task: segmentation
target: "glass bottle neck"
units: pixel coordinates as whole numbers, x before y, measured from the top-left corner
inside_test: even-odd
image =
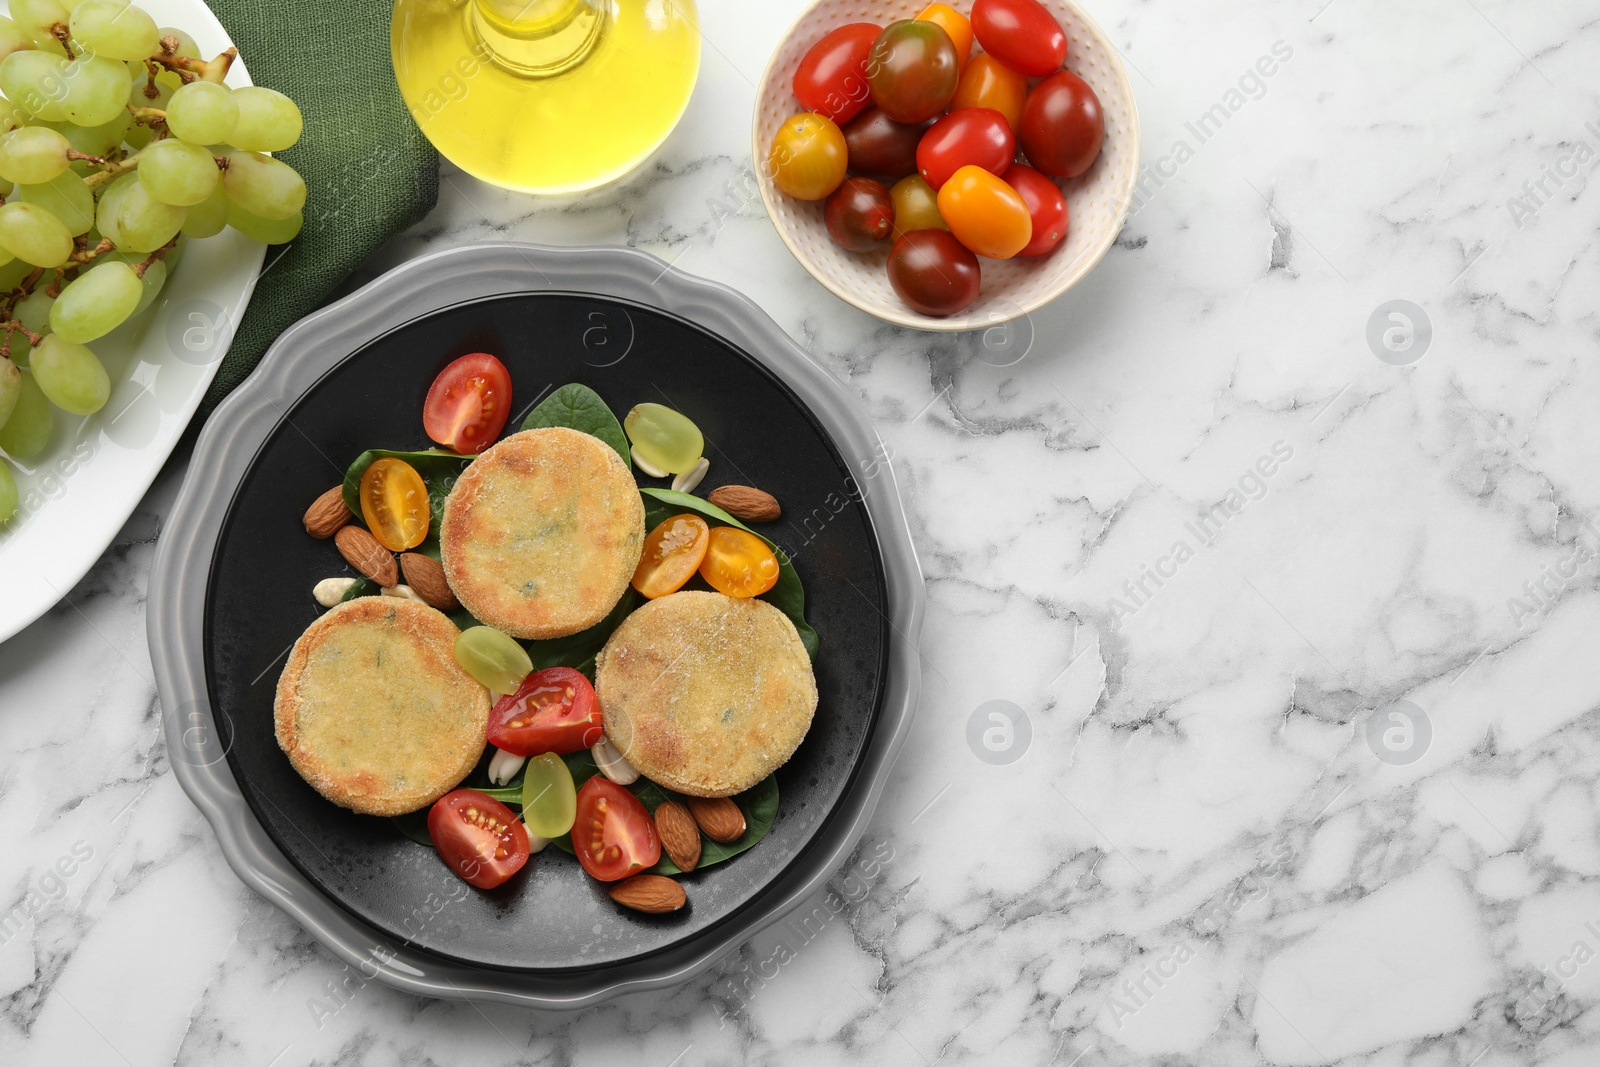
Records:
[[[610,21],[610,0],[469,0],[469,20],[473,35],[487,47],[495,63],[510,72],[525,77],[551,77],[566,72],[583,62],[594,49]]]

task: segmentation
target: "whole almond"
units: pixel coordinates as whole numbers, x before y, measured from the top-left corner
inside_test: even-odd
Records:
[[[442,565],[431,557],[419,553],[407,552],[398,557],[406,581],[425,603],[443,612],[453,612],[460,609],[459,602],[448,585]]]
[[[682,908],[686,902],[686,895],[682,885],[667,876],[651,874],[638,874],[615,883],[609,891],[610,897],[617,903],[634,910],[654,914],[668,913]]]
[[[746,821],[743,812],[735,802],[727,798],[711,798],[687,797],[687,803],[694,820],[707,837],[719,843],[732,843],[742,837],[746,830]]]
[[[350,522],[353,516],[343,499],[342,486],[335,486],[322,494],[313,502],[304,515],[303,521],[308,534],[317,539],[326,539]]]
[[[682,871],[686,873],[693,871],[697,865],[701,854],[700,829],[688,809],[675,801],[667,800],[658,805],[654,815],[655,821],[662,845],[672,862]]]
[[[743,521],[761,523],[774,521],[781,517],[781,508],[777,500],[770,494],[752,487],[739,485],[725,485],[712,491],[707,497],[710,502]]]
[[[370,532],[360,526],[346,525],[338,530],[334,536],[336,546],[343,557],[354,569],[383,587],[395,586],[398,581],[398,572],[394,556],[377,541]]]

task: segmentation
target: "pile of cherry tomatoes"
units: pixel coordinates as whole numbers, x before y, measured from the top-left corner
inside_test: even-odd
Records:
[[[979,256],[992,259],[1047,256],[1065,239],[1068,226],[1067,204],[1054,179],[1078,177],[1095,162],[1105,133],[1099,99],[1084,81],[1064,68],[1068,38],[1059,23],[1038,0],[974,0],[970,19],[945,3],[932,3],[915,18],[890,24],[854,23],[835,28],[815,43],[803,58],[793,78],[794,93],[806,110],[783,122],[768,154],[770,173],[780,189],[799,200],[824,200],[824,220],[834,242],[854,253],[874,252],[892,243],[887,265],[890,282],[904,303],[927,316],[948,316],[972,304],[980,289]]]

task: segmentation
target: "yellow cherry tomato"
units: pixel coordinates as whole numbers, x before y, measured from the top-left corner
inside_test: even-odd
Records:
[[[677,591],[697,572],[707,552],[710,536],[708,524],[698,516],[686,513],[666,519],[650,532],[644,543],[640,560],[632,580],[633,587],[643,596],[652,599]]]
[[[399,552],[418,546],[427,536],[431,519],[429,496],[426,484],[414,468],[399,458],[385,457],[374,461],[362,475],[359,494],[363,518],[372,535],[388,550]]]
[[[1021,195],[997,176],[975,165],[960,167],[938,192],[938,208],[953,234],[969,249],[978,255],[994,259],[1010,259],[1028,245],[1032,234],[1031,214]]]
[[[946,3],[931,3],[916,16],[916,20],[933,22],[945,30],[955,47],[958,71],[967,65],[971,52],[974,36],[970,20]]]
[[[754,597],[771,589],[776,583],[779,573],[779,564],[771,548],[759,537],[735,527],[723,526],[710,530],[709,543],[698,572],[712,587],[730,597],[743,598]]]
[[[946,230],[950,228],[940,214],[935,192],[921,175],[911,175],[900,180],[891,188],[890,195],[894,209],[893,236],[896,240],[904,234],[915,230],[933,228]]]
[[[846,174],[848,152],[843,133],[835,123],[819,113],[800,113],[786,120],[775,135],[769,156],[769,168],[775,183],[787,194],[801,200],[817,200],[825,198],[841,184]]]
[[[987,107],[1002,113],[1014,131],[1018,128],[1029,88],[1026,76],[1006,68],[989,53],[979,53],[963,70],[949,110],[970,107]]]

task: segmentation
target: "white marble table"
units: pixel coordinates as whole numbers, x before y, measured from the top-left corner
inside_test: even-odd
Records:
[[[1097,0],[1091,6],[1135,69],[1152,180],[1117,246],[1083,286],[1032,318],[1027,353],[881,327],[825,293],[786,254],[754,195],[746,138],[755,77],[798,2],[701,0],[709,36],[690,116],[647,171],[614,189],[565,203],[505,196],[447,169],[440,207],[376,265],[468,240],[630,244],[745,290],[858,395],[891,443],[928,579],[923,710],[857,863],[814,908],[682,989],[567,1017],[404,997],[343,968],[283,916],[242,888],[169,771],[143,630],[147,572],[184,464],[175,460],[99,565],[55,611],[0,648],[0,1058],[6,1064],[882,1064],[1585,1065],[1600,1062],[1600,853],[1594,780],[1600,769],[1600,529],[1600,360],[1600,205],[1586,187],[1600,162],[1600,31],[1593,2],[1304,0],[1282,3]]]

